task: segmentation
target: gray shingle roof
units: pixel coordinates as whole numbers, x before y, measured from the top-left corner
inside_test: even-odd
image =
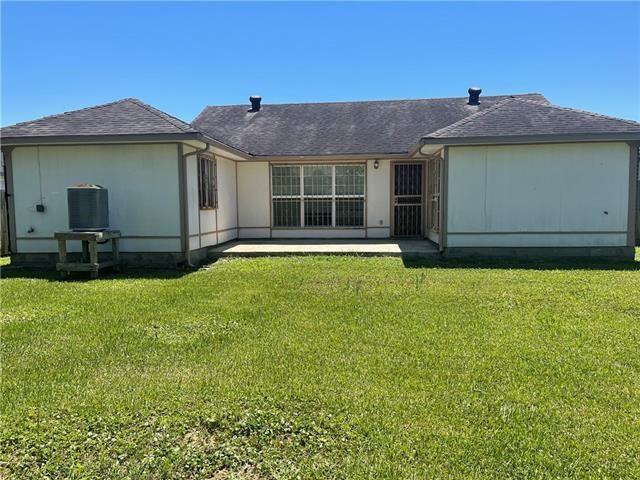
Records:
[[[498,137],[544,135],[600,134],[625,133],[640,134],[640,123],[606,116],[584,111],[535,102],[519,97],[512,97],[496,103],[492,107],[476,113],[445,127],[425,135],[424,139],[468,138],[473,137]]]
[[[45,117],[35,120],[4,127],[0,131],[0,135],[4,138],[37,137],[70,136],[132,135],[199,133],[192,127],[186,123],[136,99],[128,98],[119,101]]]
[[[323,103],[289,104],[264,104],[258,112],[249,112],[249,105],[221,106],[208,106],[192,121],[193,126],[209,136],[250,154],[260,156],[268,155],[289,156],[378,153],[408,153],[426,132],[437,130],[490,107],[510,97],[506,96],[483,96],[479,106],[467,105],[468,97],[433,99]],[[548,103],[541,94],[526,94],[515,97],[528,99],[532,103]]]
[[[194,121],[192,126],[136,99],[129,98],[106,104],[51,116],[2,128],[0,134],[5,142],[9,139],[37,141],[42,137],[85,137],[127,135],[197,135],[201,132],[225,145],[256,156],[301,156],[343,154],[403,154],[412,150],[420,139],[425,143],[446,143],[445,139],[549,135],[594,134],[628,134],[640,139],[640,123],[552,105],[539,93],[510,96],[484,96],[478,106],[467,105],[467,97],[433,99],[265,105],[257,112],[251,112],[247,105],[206,107]]]

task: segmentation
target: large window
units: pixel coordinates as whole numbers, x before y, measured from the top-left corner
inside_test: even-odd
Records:
[[[272,167],[272,219],[273,227],[297,228],[302,227],[320,228],[343,227],[364,227],[365,165],[281,165]]]
[[[218,207],[217,180],[217,167],[215,159],[202,156],[198,158],[199,197],[200,209],[214,209]]]

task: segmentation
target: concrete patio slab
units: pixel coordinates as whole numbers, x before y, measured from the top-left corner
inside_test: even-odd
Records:
[[[317,239],[311,240],[307,239],[293,240],[271,239],[273,240],[245,240],[233,241],[209,248],[209,256],[215,258],[235,256],[241,257],[260,256],[318,255],[351,255],[374,256],[422,256],[435,257],[439,256],[438,246],[427,240],[392,240],[388,239],[378,240],[339,239]]]

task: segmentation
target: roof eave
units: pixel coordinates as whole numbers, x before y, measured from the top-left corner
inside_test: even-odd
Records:
[[[228,151],[244,159],[251,159],[255,157],[249,153],[222,142],[208,135],[199,132],[198,136],[198,140],[202,141],[202,142],[211,144],[211,145]]]
[[[387,159],[394,159],[407,158],[410,152],[366,152],[364,153],[338,153],[316,154],[294,155],[296,154],[270,155],[251,155],[253,160],[274,162],[281,161],[321,161],[326,160],[330,161],[341,160],[364,160]]]
[[[82,135],[48,136],[0,137],[0,145],[5,146],[53,145],[67,145],[109,143],[169,143],[193,140],[199,141],[210,144],[246,159],[252,158],[250,154],[233,147],[200,132],[182,132],[184,133],[162,134],[134,134],[112,135]]]
[[[428,145],[491,145],[514,144],[539,143],[560,143],[583,142],[614,141],[635,141],[640,140],[640,132],[609,132],[607,133],[590,133],[568,134],[523,135],[487,136],[465,137],[424,137],[419,141],[419,146]]]
[[[203,136],[198,132],[186,132],[182,133],[162,134],[136,134],[106,135],[74,135],[52,136],[46,136],[0,137],[0,143],[4,146],[43,145],[93,144],[100,143],[150,143],[159,142],[164,143],[188,140],[200,140]]]

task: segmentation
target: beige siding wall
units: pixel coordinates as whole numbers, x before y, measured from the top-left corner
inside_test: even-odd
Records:
[[[77,183],[97,183],[109,189],[109,213],[111,226],[122,231],[121,251],[126,252],[180,252],[180,221],[178,175],[178,156],[176,144],[157,144],[153,145],[103,145],[16,147],[12,154],[17,245],[16,253],[44,253],[57,251],[57,244],[52,238],[55,231],[68,229],[67,187]],[[79,242],[69,242],[69,251],[79,251]],[[45,206],[45,213],[36,212],[36,204],[42,202]]]
[[[391,164],[390,160],[379,160],[379,168],[375,169],[373,160],[368,160],[367,165],[367,216],[366,220],[367,230],[367,236],[371,238],[388,238],[390,235],[390,226],[391,222],[390,215],[390,180]]]
[[[369,160],[365,162],[367,167],[366,178],[366,223],[367,229],[342,229],[338,228],[326,229],[271,229],[270,194],[270,173],[269,162],[238,162],[238,198],[239,238],[380,238],[387,238],[390,234],[390,198],[389,194],[390,184],[390,160],[379,160],[379,169],[374,169],[374,160]],[[307,163],[320,164],[324,163],[319,161]]]
[[[449,147],[448,205],[448,229],[447,246],[453,247],[624,246],[627,242],[629,147],[624,143],[583,143],[579,144],[531,145],[473,147]]]
[[[236,162],[219,157],[218,166],[218,183],[219,187],[218,196],[219,204],[217,229],[218,227],[218,243],[222,243],[237,238],[238,235],[237,224],[238,217],[237,212],[236,170]]]
[[[238,162],[237,166],[238,172],[238,202],[239,238],[270,238],[270,171],[268,162]]]
[[[216,155],[218,190],[218,208],[201,210],[199,205],[198,164],[196,155],[192,155],[187,158],[187,166],[186,164],[189,228],[189,248],[193,250],[222,243],[237,238],[236,166],[235,162]],[[185,147],[184,153],[192,152],[196,150],[190,147]]]

